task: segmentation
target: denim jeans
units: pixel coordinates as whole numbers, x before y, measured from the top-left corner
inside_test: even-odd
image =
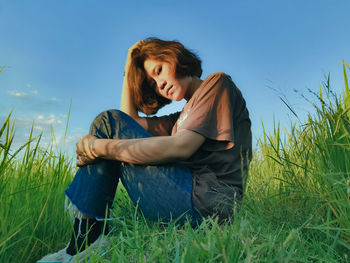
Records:
[[[79,168],[72,182],[64,193],[82,214],[100,219],[105,218],[106,210],[112,207],[112,205],[119,180],[121,181],[132,201],[143,213],[148,218],[164,222],[168,222],[177,218],[179,223],[184,223],[187,217],[191,219],[192,223],[200,223],[202,219],[200,212],[195,207],[191,200],[192,188],[192,176],[190,170],[186,167],[179,164],[172,164],[155,166],[151,165],[137,165],[116,161],[105,160],[101,159],[95,163]],[[110,110],[102,113],[95,118],[90,128],[90,134],[99,138],[112,139],[126,139],[151,137],[151,135],[129,116],[121,111],[115,110]]]

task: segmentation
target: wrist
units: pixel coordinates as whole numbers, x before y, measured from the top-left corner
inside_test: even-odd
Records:
[[[111,154],[112,143],[116,140],[108,139],[96,139],[93,145],[93,149],[92,149],[98,158],[107,159],[111,159],[112,153]]]

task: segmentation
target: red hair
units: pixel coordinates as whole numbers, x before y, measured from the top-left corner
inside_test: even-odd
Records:
[[[146,78],[146,73],[144,67],[145,60],[150,59],[154,59],[170,63],[170,64],[175,65],[175,75],[177,78],[181,78],[189,76],[195,76],[200,77],[202,73],[201,61],[197,55],[187,49],[178,41],[166,41],[155,38],[149,38],[140,42],[139,45],[132,50],[130,65],[127,77],[128,85],[131,90],[134,102],[137,107],[137,110],[146,114],[147,115],[155,114],[160,108],[171,102],[171,101],[157,94],[154,88],[148,82]]]

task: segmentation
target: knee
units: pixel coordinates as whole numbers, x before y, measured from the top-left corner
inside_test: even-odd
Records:
[[[99,138],[113,138],[115,135],[116,130],[120,123],[125,121],[129,116],[121,111],[119,110],[114,109],[110,110],[104,111],[97,115],[93,121],[90,127],[90,134],[95,136]]]
[[[119,110],[115,109],[111,109],[102,112],[95,117],[92,123],[93,124],[98,124],[102,121],[103,122],[109,119],[114,118],[119,119],[122,114],[124,113]]]
[[[96,116],[90,126],[89,134],[90,134],[99,138],[111,138],[113,129],[112,127],[115,121],[113,119],[119,115],[120,115],[120,111],[118,110],[108,110],[102,112]]]

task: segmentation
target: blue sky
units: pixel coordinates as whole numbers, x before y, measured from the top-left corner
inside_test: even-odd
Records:
[[[59,1],[40,0],[36,1],[0,0],[0,66],[7,65],[0,75],[0,121],[13,109],[16,122],[17,143],[24,141],[34,120],[36,134],[44,130],[44,144],[49,139],[49,125],[53,124],[58,145],[62,145],[69,104],[72,98],[72,106],[66,143],[72,150],[76,139],[87,132],[91,121],[99,112],[113,108],[119,108],[124,66],[128,48],[137,41],[150,36],[179,41],[199,55],[203,62],[203,78],[212,73],[222,71],[230,75],[245,97],[251,117],[254,142],[262,136],[261,121],[268,131],[272,131],[274,119],[287,129],[295,119],[279,97],[283,96],[303,119],[312,108],[300,95],[312,98],[308,88],[317,92],[319,84],[325,80],[324,75],[331,73],[332,88],[340,93],[344,86],[340,60],[350,61],[350,38],[348,20],[350,0],[304,0],[282,1],[278,0],[256,1],[249,0],[229,1],[197,1],[193,0],[179,1],[154,0],[142,1],[89,1],[85,0]],[[185,102],[171,104],[160,111],[160,115],[180,110]]]

